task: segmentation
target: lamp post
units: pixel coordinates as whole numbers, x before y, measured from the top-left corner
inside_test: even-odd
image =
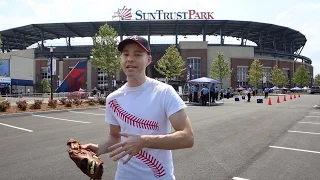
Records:
[[[189,68],[189,80],[192,80],[192,65],[190,63]]]
[[[50,90],[51,88],[50,92],[51,100],[53,100],[53,76],[52,78],[53,74],[53,68],[52,70],[53,66],[53,54],[52,56],[53,52],[53,47],[50,47]]]
[[[116,79],[114,74],[112,77],[112,90],[114,91],[116,88]]]

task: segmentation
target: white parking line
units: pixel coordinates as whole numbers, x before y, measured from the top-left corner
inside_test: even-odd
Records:
[[[246,179],[238,177],[233,177],[233,180],[248,180],[250,179]]]
[[[99,115],[104,116],[105,114],[89,113],[87,112],[80,112],[74,111],[70,111],[68,112],[75,113],[84,114],[95,115]]]
[[[320,116],[304,116],[307,118],[320,118]]]
[[[319,135],[320,135],[320,133],[310,132],[296,131],[289,131],[287,132],[296,133],[308,134]]]
[[[31,130],[19,127],[6,124],[2,123],[0,123],[0,125],[1,125],[13,128],[25,131],[29,132],[33,132],[33,130]]]
[[[268,146],[271,148],[282,149],[295,151],[306,152],[318,154],[320,154],[320,152],[316,151],[307,150],[301,149],[290,148],[277,146]]]
[[[320,123],[308,122],[299,122],[297,123],[305,124],[309,124],[320,125]]]
[[[45,118],[58,120],[63,121],[75,122],[80,123],[90,123],[92,122],[79,121],[66,119],[60,118],[51,117],[47,116],[35,115],[32,116]]]

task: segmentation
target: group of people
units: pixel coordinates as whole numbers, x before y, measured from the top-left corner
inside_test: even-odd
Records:
[[[205,84],[201,85],[198,84],[194,85],[190,85],[188,89],[189,98],[189,102],[201,103],[204,107],[207,103],[207,102],[214,103],[220,99],[220,100],[223,99],[225,94],[226,94],[226,98],[229,99],[230,98],[231,90],[230,88],[227,88],[227,90],[222,89],[218,90],[220,89],[214,84],[209,85],[209,88],[207,84]]]

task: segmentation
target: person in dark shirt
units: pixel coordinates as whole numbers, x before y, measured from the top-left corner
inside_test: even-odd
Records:
[[[208,88],[206,87],[208,86],[203,86],[203,87],[201,91],[201,98],[202,104],[204,107],[209,100],[209,92],[210,92]]]

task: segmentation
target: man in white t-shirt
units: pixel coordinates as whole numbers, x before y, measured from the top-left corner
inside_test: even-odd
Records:
[[[151,62],[152,58],[149,43],[146,39],[138,36],[134,36],[126,39],[119,43],[118,49],[121,53],[121,66],[127,77],[127,83],[120,88],[109,95],[106,99],[106,106],[105,121],[109,124],[110,132],[108,140],[99,144],[87,144],[82,147],[90,149],[99,155],[109,153],[109,157],[118,162],[118,165],[115,177],[116,180],[150,180],[154,179],[161,180],[175,180],[174,170],[171,150],[174,150],[193,147],[194,142],[193,133],[190,121],[184,109],[186,106],[184,102],[177,93],[172,86],[150,78],[145,75],[146,68]],[[173,126],[174,132],[170,131]]]

